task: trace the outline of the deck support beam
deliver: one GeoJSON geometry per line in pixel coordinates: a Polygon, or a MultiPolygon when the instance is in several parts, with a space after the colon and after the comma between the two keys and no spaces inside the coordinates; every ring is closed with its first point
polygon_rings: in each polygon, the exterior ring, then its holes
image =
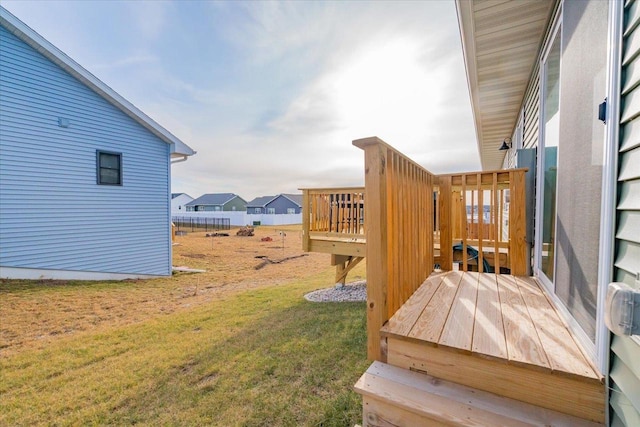
{"type": "Polygon", "coordinates": [[[347,275],[356,265],[360,263],[364,257],[351,256],[339,255],[331,255],[331,265],[336,266],[336,276],[335,281],[336,285],[340,284],[343,285],[346,283],[346,279],[347,275]]]}

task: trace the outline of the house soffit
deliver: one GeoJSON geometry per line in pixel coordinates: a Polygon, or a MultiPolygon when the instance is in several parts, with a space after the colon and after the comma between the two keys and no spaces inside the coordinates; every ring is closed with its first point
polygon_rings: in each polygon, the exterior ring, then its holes
{"type": "Polygon", "coordinates": [[[463,52],[472,106],[479,153],[483,170],[501,169],[505,152],[498,150],[504,138],[512,136],[524,96],[540,47],[555,2],[535,0],[456,0],[456,5],[463,48],[463,52]]]}

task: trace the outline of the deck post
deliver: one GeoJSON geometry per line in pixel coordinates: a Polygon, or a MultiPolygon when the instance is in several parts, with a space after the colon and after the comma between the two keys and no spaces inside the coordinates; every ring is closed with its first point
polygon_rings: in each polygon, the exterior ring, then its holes
{"type": "Polygon", "coordinates": [[[366,251],[367,263],[367,355],[370,360],[386,361],[382,350],[380,329],[388,319],[387,292],[388,263],[387,258],[387,185],[386,169],[387,163],[387,145],[377,137],[371,137],[352,141],[354,145],[364,150],[365,158],[365,216],[367,225],[365,234],[367,243],[366,251]]]}
{"type": "Polygon", "coordinates": [[[451,176],[449,175],[439,177],[439,214],[440,236],[440,251],[441,269],[448,271],[452,269],[452,205],[451,182],[451,176]]]}
{"type": "Polygon", "coordinates": [[[310,204],[309,189],[303,189],[302,214],[302,228],[303,232],[302,241],[302,247],[303,251],[308,252],[310,251],[310,238],[309,234],[310,230],[310,217],[312,210],[310,204]]]}
{"type": "Polygon", "coordinates": [[[511,274],[515,276],[522,276],[527,274],[527,265],[528,261],[527,256],[526,227],[525,194],[525,170],[520,169],[518,170],[513,170],[509,172],[510,191],[509,214],[509,237],[510,245],[509,252],[511,264],[511,274]]]}

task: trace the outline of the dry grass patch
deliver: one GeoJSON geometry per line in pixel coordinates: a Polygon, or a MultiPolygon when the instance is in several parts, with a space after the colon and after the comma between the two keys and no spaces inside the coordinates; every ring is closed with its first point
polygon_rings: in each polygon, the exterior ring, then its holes
{"type": "MultiPolygon", "coordinates": [[[[268,264],[256,270],[264,261],[256,256],[267,256],[273,260],[302,255],[300,226],[256,227],[256,235],[252,237],[235,236],[236,229],[231,229],[229,237],[205,237],[205,232],[190,232],[185,236],[177,236],[173,251],[174,265],[208,270],[205,274],[175,273],[173,277],[149,280],[133,280],[117,282],[29,281],[0,280],[0,356],[11,354],[24,348],[43,348],[61,337],[98,330],[103,326],[128,325],[222,299],[234,292],[302,280],[313,275],[326,274],[327,282],[320,287],[330,286],[332,269],[329,265],[330,255],[313,253],[278,264],[268,264]],[[262,237],[271,237],[274,241],[262,242],[262,237]],[[284,248],[281,232],[285,233],[284,248]]],[[[355,279],[364,277],[364,267],[360,267],[349,277],[355,279]]]]}
{"type": "MultiPolygon", "coordinates": [[[[302,254],[299,227],[287,227],[283,252],[279,228],[259,227],[255,237],[224,237],[206,238],[203,231],[178,238],[174,251],[174,265],[208,269],[206,274],[177,274],[170,278],[119,282],[70,282],[0,281],[0,425],[100,425],[107,424],[256,426],[343,426],[356,424],[360,416],[360,399],[350,388],[366,367],[366,320],[364,303],[309,303],[302,298],[306,292],[332,285],[334,271],[327,255],[314,254],[255,269],[262,261],[256,255],[265,255],[274,260],[302,254]],[[259,241],[269,235],[273,242],[259,241]]],[[[364,266],[358,266],[351,279],[364,277],[364,266]]]]}

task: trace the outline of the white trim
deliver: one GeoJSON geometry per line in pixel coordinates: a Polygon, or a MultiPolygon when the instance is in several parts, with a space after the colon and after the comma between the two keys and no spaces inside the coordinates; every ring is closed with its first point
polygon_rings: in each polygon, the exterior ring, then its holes
{"type": "Polygon", "coordinates": [[[0,267],[0,278],[5,279],[42,280],[88,280],[92,281],[109,280],[144,279],[167,277],[171,274],[163,275],[146,275],[142,274],[112,273],[84,271],[28,268],[8,267],[0,267]]]}
{"type": "Polygon", "coordinates": [[[607,81],[607,103],[605,139],[603,158],[603,175],[601,209],[601,216],[597,302],[596,323],[596,364],[605,378],[607,394],[607,406],[605,410],[605,426],[610,424],[608,404],[610,394],[608,369],[610,361],[610,334],[604,322],[604,317],[606,294],[608,285],[613,279],[615,236],[618,161],[620,103],[621,89],[622,41],[624,15],[624,8],[621,1],[609,1],[609,8],[608,54],[607,81]]]}
{"type": "MultiPolygon", "coordinates": [[[[554,19],[551,31],[544,47],[539,66],[539,104],[538,141],[538,158],[536,176],[536,208],[535,215],[536,219],[534,245],[535,250],[534,255],[534,263],[533,270],[535,274],[549,292],[555,295],[555,284],[539,267],[541,259],[542,243],[542,217],[541,212],[543,208],[543,186],[539,185],[543,172],[545,157],[545,106],[546,86],[545,63],[557,37],[559,37],[560,49],[560,77],[562,73],[562,6],[560,6],[554,19]]],[[[559,101],[558,115],[561,108],[560,102],[562,89],[559,85],[558,103],[559,101]]],[[[555,272],[557,252],[554,247],[554,258],[553,263],[555,272]]],[[[557,214],[553,221],[556,227],[557,214]]]]}
{"type": "Polygon", "coordinates": [[[59,49],[0,5],[0,24],[9,31],[84,84],[165,142],[171,145],[171,153],[187,156],[194,155],[195,151],[136,107],[88,71],[59,49]]]}

